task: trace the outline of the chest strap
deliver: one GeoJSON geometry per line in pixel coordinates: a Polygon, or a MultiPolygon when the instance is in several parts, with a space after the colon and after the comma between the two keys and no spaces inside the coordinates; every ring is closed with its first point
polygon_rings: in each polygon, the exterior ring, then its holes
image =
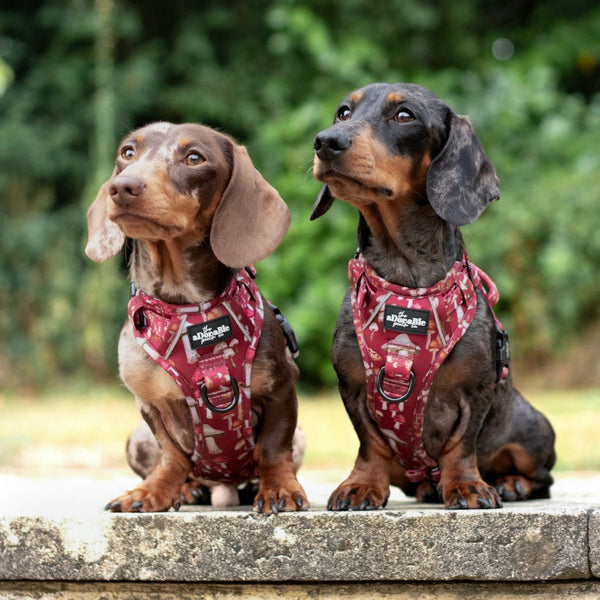
{"type": "MultiPolygon", "coordinates": [[[[494,284],[485,273],[466,259],[455,262],[445,278],[430,288],[409,288],[393,284],[383,279],[360,256],[349,262],[349,275],[351,282],[354,325],[367,377],[367,403],[370,414],[387,440],[397,461],[405,468],[408,480],[417,482],[427,478],[435,480],[440,477],[436,462],[425,451],[422,440],[424,415],[430,389],[436,372],[469,327],[475,315],[477,304],[476,288],[480,290],[489,305],[493,306],[498,301],[498,293],[494,284]]],[[[497,328],[505,335],[500,323],[496,320],[497,328]]],[[[503,368],[502,373],[505,377],[507,373],[503,368]]]]}
{"type": "Polygon", "coordinates": [[[192,457],[193,475],[213,481],[236,482],[246,480],[256,475],[256,466],[253,457],[255,444],[251,421],[250,386],[252,367],[264,319],[263,300],[252,277],[246,270],[241,269],[221,295],[206,303],[183,305],[168,304],[137,289],[128,306],[129,317],[137,341],[147,354],[170,375],[182,391],[190,411],[194,429],[195,445],[192,457]]]}

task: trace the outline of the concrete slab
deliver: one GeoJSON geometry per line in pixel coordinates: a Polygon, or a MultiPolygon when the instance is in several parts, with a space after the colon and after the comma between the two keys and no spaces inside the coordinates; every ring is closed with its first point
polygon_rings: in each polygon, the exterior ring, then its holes
{"type": "Polygon", "coordinates": [[[554,500],[507,504],[503,509],[491,511],[450,511],[434,506],[417,504],[395,492],[387,509],[368,513],[329,513],[322,508],[334,484],[309,473],[303,479],[314,507],[308,512],[267,517],[252,513],[246,506],[235,510],[216,510],[204,507],[184,507],[180,513],[138,514],[109,514],[101,510],[106,501],[135,484],[136,478],[122,475],[104,480],[78,477],[56,480],[26,479],[0,473],[0,580],[174,582],[301,582],[446,581],[515,581],[583,580],[599,576],[600,536],[600,476],[558,479],[554,500]]]}

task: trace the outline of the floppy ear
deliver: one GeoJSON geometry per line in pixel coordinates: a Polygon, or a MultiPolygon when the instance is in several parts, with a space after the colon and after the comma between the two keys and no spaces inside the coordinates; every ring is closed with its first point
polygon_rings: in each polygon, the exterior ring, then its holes
{"type": "Polygon", "coordinates": [[[310,221],[314,220],[318,218],[327,212],[333,203],[335,199],[331,193],[329,187],[325,184],[321,189],[313,205],[310,215],[309,219],[310,221]]]}
{"type": "Polygon", "coordinates": [[[257,171],[244,147],[233,144],[232,171],[229,183],[223,193],[213,219],[210,236],[210,244],[217,258],[226,265],[233,268],[241,268],[261,260],[271,254],[282,240],[289,226],[290,214],[286,205],[276,190],[257,171]]]}
{"type": "Polygon", "coordinates": [[[125,235],[116,224],[109,220],[107,216],[107,204],[109,197],[108,187],[110,182],[106,181],[101,187],[94,201],[89,208],[87,212],[88,234],[88,240],[85,250],[86,255],[95,262],[102,262],[114,256],[119,252],[123,245],[125,240],[125,235]]]}
{"type": "Polygon", "coordinates": [[[444,147],[431,163],[427,176],[427,191],[429,202],[437,214],[445,220],[455,225],[463,225],[474,221],[490,203],[500,197],[499,182],[492,164],[471,126],[468,118],[451,113],[449,134],[444,147]]]}

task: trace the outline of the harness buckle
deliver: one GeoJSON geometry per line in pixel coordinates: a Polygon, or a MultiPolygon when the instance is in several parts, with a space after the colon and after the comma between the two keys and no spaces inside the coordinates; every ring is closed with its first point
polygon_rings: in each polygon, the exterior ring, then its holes
{"type": "Polygon", "coordinates": [[[206,386],[204,379],[200,384],[200,391],[202,399],[206,405],[212,412],[219,413],[225,413],[233,409],[237,405],[239,398],[239,388],[237,382],[234,377],[231,377],[231,384],[233,392],[233,398],[232,402],[228,405],[224,407],[218,407],[211,403],[208,397],[206,386]]]}
{"type": "Polygon", "coordinates": [[[500,383],[506,376],[505,369],[509,369],[510,365],[510,350],[509,337],[508,335],[498,322],[496,322],[496,384],[500,383]]]}
{"type": "Polygon", "coordinates": [[[268,301],[269,305],[273,311],[283,331],[287,346],[291,353],[293,358],[297,358],[299,354],[299,346],[293,328],[285,316],[277,306],[268,301]]]}
{"type": "Polygon", "coordinates": [[[385,372],[385,366],[382,366],[379,371],[376,381],[376,388],[378,392],[386,401],[394,403],[401,403],[407,400],[413,392],[415,383],[415,375],[413,370],[410,371],[410,375],[408,387],[407,391],[401,396],[396,398],[389,396],[383,389],[382,385],[383,379],[385,372]]]}

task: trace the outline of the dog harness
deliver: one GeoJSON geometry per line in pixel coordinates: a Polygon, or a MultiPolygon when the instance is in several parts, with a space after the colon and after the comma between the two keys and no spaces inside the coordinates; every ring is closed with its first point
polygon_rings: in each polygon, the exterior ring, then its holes
{"type": "Polygon", "coordinates": [[[168,304],[137,289],[129,300],[128,311],[136,339],[145,352],[173,378],[184,394],[193,421],[195,446],[192,458],[194,476],[216,481],[237,483],[256,476],[256,467],[253,455],[255,444],[251,421],[250,386],[252,367],[264,319],[263,300],[253,279],[254,269],[241,269],[222,294],[206,303],[183,305],[168,304]]]}
{"type": "MultiPolygon", "coordinates": [[[[407,478],[413,482],[439,479],[439,469],[436,462],[425,451],[422,439],[424,415],[429,392],[436,372],[473,321],[477,304],[476,289],[480,290],[491,308],[498,300],[497,288],[484,272],[470,263],[465,255],[462,261],[455,262],[445,278],[429,288],[409,288],[393,284],[383,279],[359,255],[349,263],[349,275],[351,282],[354,325],[367,377],[367,403],[370,414],[387,440],[397,461],[405,468],[407,478]]],[[[500,322],[496,319],[497,337],[497,384],[508,375],[508,341],[500,322]]]]}

